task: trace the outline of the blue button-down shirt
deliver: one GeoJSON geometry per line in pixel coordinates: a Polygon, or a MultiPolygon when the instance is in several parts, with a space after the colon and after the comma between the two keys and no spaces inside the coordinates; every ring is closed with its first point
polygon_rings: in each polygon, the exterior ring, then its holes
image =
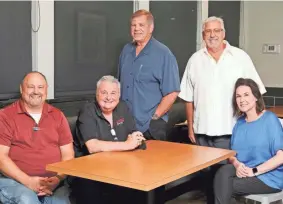
{"type": "MultiPolygon", "coordinates": [[[[169,48],[152,37],[150,40],[137,57],[136,54],[136,47],[134,43],[129,43],[124,47],[119,60],[119,79],[121,83],[121,98],[126,102],[134,117],[139,131],[144,132],[148,130],[150,121],[152,116],[155,112],[163,97],[172,92],[180,91],[180,80],[177,62],[175,57],[169,49],[169,48]]],[[[161,117],[166,121],[168,121],[168,116],[167,113],[161,117]]]]}

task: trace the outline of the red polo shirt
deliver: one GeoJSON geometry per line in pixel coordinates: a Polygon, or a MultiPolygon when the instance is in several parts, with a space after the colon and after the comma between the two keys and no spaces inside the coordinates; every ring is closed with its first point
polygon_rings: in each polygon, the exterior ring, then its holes
{"type": "Polygon", "coordinates": [[[53,163],[61,161],[61,155],[60,146],[72,143],[72,135],[67,120],[61,111],[45,102],[40,120],[38,126],[32,117],[27,113],[22,104],[21,99],[1,110],[0,111],[0,144],[10,147],[9,156],[12,160],[22,171],[31,176],[51,176],[55,174],[45,170],[47,164],[53,163]]]}

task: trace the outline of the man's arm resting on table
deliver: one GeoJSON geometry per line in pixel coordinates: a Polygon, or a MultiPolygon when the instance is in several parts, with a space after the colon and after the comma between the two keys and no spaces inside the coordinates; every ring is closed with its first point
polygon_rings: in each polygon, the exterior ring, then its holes
{"type": "Polygon", "coordinates": [[[87,148],[90,154],[91,153],[101,152],[108,151],[121,151],[130,150],[129,144],[125,141],[126,142],[119,142],[103,141],[95,139],[90,139],[85,143],[87,148]]]}
{"type": "Polygon", "coordinates": [[[162,98],[162,99],[155,112],[155,116],[156,114],[159,118],[161,117],[166,113],[167,113],[175,101],[179,93],[180,92],[172,92],[170,93],[162,98]]]}
{"type": "Polygon", "coordinates": [[[18,168],[16,164],[12,161],[8,155],[10,150],[10,147],[2,145],[0,145],[0,171],[6,176],[13,179],[26,186],[28,185],[30,177],[18,168]]]}

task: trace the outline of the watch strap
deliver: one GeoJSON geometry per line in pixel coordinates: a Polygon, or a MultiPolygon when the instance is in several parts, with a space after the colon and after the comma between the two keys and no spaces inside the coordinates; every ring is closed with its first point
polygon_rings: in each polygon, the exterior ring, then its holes
{"type": "Polygon", "coordinates": [[[160,117],[156,114],[155,113],[152,117],[153,120],[158,120],[159,118],[160,117]]]}
{"type": "Polygon", "coordinates": [[[258,171],[257,167],[253,167],[255,168],[252,168],[253,174],[259,173],[258,172],[258,171]]]}

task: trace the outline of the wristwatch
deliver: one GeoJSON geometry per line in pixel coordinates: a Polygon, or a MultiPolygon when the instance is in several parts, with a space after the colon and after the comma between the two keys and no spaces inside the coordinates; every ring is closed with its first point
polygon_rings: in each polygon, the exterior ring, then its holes
{"type": "Polygon", "coordinates": [[[152,117],[152,120],[158,120],[159,118],[160,117],[156,114],[155,113],[152,117]]]}
{"type": "Polygon", "coordinates": [[[252,167],[252,171],[255,176],[257,172],[258,174],[258,170],[257,167],[254,167],[253,169],[252,167]]]}

